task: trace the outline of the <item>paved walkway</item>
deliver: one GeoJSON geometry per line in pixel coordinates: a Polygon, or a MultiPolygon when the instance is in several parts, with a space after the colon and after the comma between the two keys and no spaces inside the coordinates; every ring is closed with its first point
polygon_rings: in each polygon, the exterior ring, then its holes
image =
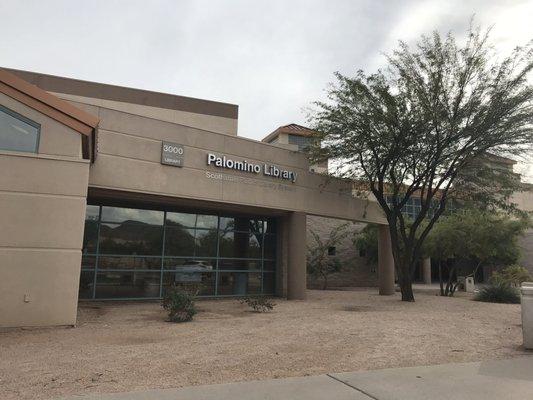
{"type": "Polygon", "coordinates": [[[331,374],[317,376],[225,384],[127,393],[67,397],[68,400],[238,400],[450,400],[520,400],[533,399],[533,355],[514,359],[460,364],[449,364],[425,367],[402,368],[363,372],[331,374]]]}

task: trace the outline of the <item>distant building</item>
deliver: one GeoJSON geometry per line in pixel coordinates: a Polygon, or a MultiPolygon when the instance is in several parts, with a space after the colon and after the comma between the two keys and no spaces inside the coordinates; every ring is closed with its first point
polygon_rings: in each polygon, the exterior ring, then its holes
{"type": "MultiPolygon", "coordinates": [[[[283,148],[294,151],[305,152],[313,140],[314,131],[306,127],[292,123],[287,125],[281,126],[264,138],[262,141],[267,143],[276,145],[283,148]]],[[[313,165],[309,168],[311,172],[320,173],[328,173],[328,161],[317,165],[313,165]]]]}

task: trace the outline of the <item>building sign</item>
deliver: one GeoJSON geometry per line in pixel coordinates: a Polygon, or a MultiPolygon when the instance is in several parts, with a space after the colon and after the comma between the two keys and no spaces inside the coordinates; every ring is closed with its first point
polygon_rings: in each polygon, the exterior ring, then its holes
{"type": "Polygon", "coordinates": [[[161,159],[161,163],[166,165],[170,165],[179,167],[183,167],[184,153],[184,148],[182,145],[170,142],[162,142],[161,159]]]}
{"type": "Polygon", "coordinates": [[[272,164],[258,164],[250,162],[246,160],[236,161],[225,156],[218,156],[212,153],[207,153],[207,165],[211,165],[216,167],[245,172],[249,173],[258,174],[284,180],[288,180],[294,183],[297,177],[297,173],[293,171],[282,169],[282,168],[272,164]]]}

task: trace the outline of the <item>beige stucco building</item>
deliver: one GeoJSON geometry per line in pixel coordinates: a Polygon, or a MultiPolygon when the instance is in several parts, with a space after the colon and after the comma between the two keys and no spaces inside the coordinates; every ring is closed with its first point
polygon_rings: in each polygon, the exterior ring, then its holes
{"type": "Polygon", "coordinates": [[[198,284],[201,296],[241,296],[247,294],[274,294],[292,299],[305,299],[306,277],[306,220],[308,215],[378,224],[381,228],[379,275],[380,293],[392,294],[394,290],[394,272],[386,221],[378,205],[374,202],[354,197],[350,187],[337,180],[324,185],[324,177],[310,171],[306,157],[296,151],[237,136],[238,107],[234,105],[14,70],[0,70],[0,208],[1,212],[0,249],[0,326],[75,325],[78,299],[158,299],[171,284],[198,284]]]}

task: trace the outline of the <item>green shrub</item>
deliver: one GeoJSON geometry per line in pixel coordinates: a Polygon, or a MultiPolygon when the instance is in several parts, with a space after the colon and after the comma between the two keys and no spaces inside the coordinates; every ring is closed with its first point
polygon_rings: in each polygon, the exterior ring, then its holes
{"type": "Polygon", "coordinates": [[[240,300],[240,302],[247,305],[252,308],[254,312],[265,312],[270,311],[274,308],[275,304],[270,298],[262,296],[249,296],[240,300]]]}
{"type": "Polygon", "coordinates": [[[197,312],[194,301],[197,291],[177,286],[173,286],[167,290],[162,301],[162,307],[168,312],[169,322],[184,322],[191,321],[197,312]]]}
{"type": "Polygon", "coordinates": [[[519,287],[523,281],[524,282],[531,281],[531,276],[526,268],[518,265],[511,265],[498,272],[493,273],[491,277],[491,282],[498,283],[507,284],[514,287],[519,287]]]}
{"type": "Polygon", "coordinates": [[[484,287],[475,295],[474,300],[479,301],[485,302],[500,303],[520,304],[520,294],[518,290],[507,283],[497,282],[496,283],[492,283],[484,287]]]}

